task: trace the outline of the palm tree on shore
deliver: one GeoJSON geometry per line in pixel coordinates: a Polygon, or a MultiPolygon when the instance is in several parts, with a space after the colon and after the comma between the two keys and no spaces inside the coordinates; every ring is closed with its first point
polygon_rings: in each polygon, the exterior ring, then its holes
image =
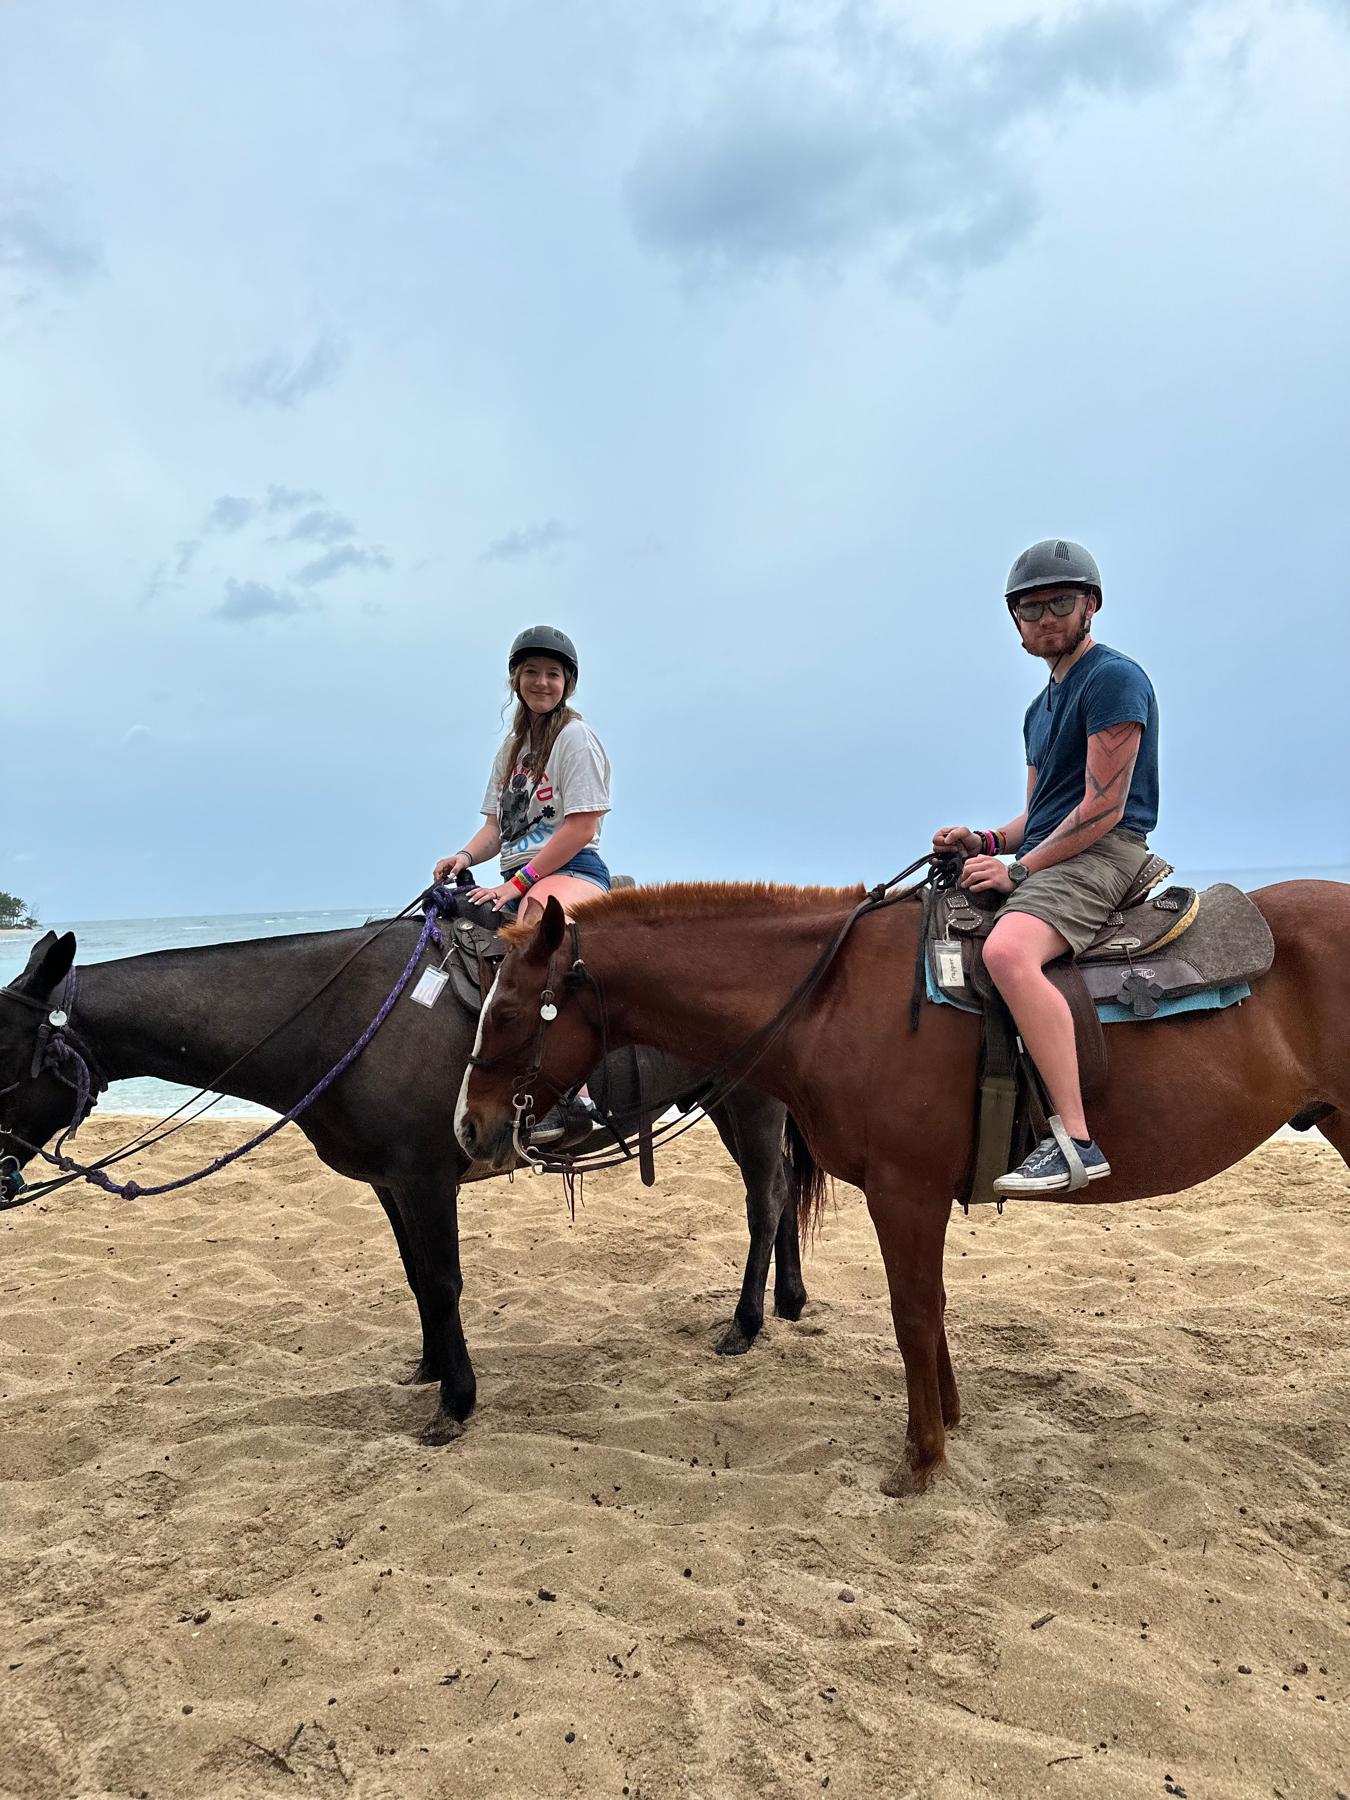
{"type": "Polygon", "coordinates": [[[13,894],[0,890],[0,929],[11,928],[31,928],[38,926],[38,921],[25,902],[13,894]]]}

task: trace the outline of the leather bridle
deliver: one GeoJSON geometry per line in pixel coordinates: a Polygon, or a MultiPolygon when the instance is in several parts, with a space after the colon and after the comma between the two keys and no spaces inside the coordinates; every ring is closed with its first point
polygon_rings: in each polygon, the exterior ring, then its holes
{"type": "MultiPolygon", "coordinates": [[[[566,1091],[542,1072],[548,1028],[559,1015],[557,996],[560,991],[590,989],[596,1000],[602,1063],[609,1057],[609,1019],[601,980],[582,957],[579,922],[568,921],[571,963],[564,969],[568,953],[565,940],[551,956],[539,998],[539,1016],[528,1064],[513,1078],[513,1146],[522,1159],[543,1170],[574,1174],[616,1166],[634,1156],[606,1107],[603,1115],[621,1153],[580,1156],[559,1153],[546,1158],[528,1142],[535,1123],[535,1091],[541,1083],[559,1100],[566,1091]]],[[[670,1121],[653,1132],[651,1141],[664,1143],[690,1129],[700,1116],[721,1103],[748,1077],[821,985],[857,922],[863,917],[919,891],[927,881],[893,892],[901,881],[936,860],[931,854],[920,858],[889,880],[870,889],[845,918],[802,980],[775,1014],[708,1072],[698,1100],[701,1111],[685,1121],[670,1121]]],[[[510,1061],[510,1051],[491,1058],[470,1056],[470,1068],[499,1069],[510,1061]]],[[[666,1102],[648,1102],[649,1112],[664,1111],[676,1098],[673,1094],[666,1102]]]]}
{"type": "MultiPolygon", "coordinates": [[[[108,1083],[88,1042],[74,1028],[72,1021],[78,992],[78,974],[73,966],[45,1002],[12,987],[0,988],[0,999],[6,999],[42,1016],[36,1032],[28,1076],[0,1088],[0,1102],[47,1071],[71,1088],[74,1098],[73,1116],[61,1136],[74,1132],[87,1116],[108,1083]]],[[[26,1186],[17,1157],[9,1152],[0,1157],[0,1210],[22,1203],[19,1198],[26,1186]]],[[[0,1121],[0,1136],[34,1151],[39,1148],[14,1129],[0,1121]]]]}

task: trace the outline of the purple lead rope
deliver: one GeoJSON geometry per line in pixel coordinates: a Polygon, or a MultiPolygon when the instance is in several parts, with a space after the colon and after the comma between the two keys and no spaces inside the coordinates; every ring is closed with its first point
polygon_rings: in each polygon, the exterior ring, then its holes
{"type": "Polygon", "coordinates": [[[161,1195],[185,1188],[225,1168],[269,1140],[286,1125],[293,1122],[335,1082],[369,1045],[404,991],[430,941],[444,947],[437,920],[452,910],[444,890],[432,887],[424,898],[424,923],[416,948],[394,987],[360,1038],[308,1093],[284,1115],[243,1144],[190,1175],[165,1183],[145,1187],[133,1180],[118,1184],[101,1169],[81,1165],[63,1153],[62,1147],[86,1116],[91,1106],[91,1076],[82,1056],[71,1045],[54,1038],[48,1052],[56,1051],[62,1065],[52,1070],[76,1090],[77,1106],[73,1122],[60,1136],[53,1151],[38,1150],[43,1159],[66,1174],[77,1175],[104,1191],[128,1199],[161,1195]]]}

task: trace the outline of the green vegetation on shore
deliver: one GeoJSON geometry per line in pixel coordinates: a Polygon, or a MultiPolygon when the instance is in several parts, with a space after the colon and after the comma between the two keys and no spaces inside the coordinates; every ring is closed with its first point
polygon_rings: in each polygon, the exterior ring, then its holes
{"type": "Polygon", "coordinates": [[[18,897],[0,890],[0,929],[7,929],[35,927],[39,922],[29,910],[25,902],[18,897]]]}

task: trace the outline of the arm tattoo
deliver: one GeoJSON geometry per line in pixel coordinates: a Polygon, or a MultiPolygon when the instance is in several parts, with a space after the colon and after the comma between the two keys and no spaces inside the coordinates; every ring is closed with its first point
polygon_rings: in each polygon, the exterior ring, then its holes
{"type": "Polygon", "coordinates": [[[1119,769],[1104,780],[1099,779],[1090,768],[1087,773],[1087,783],[1098,799],[1105,799],[1121,785],[1122,777],[1127,771],[1119,769]]]}
{"type": "MultiPolygon", "coordinates": [[[[1089,738],[1084,798],[1046,839],[1046,845],[1068,846],[1071,842],[1085,838],[1091,843],[1113,828],[1123,814],[1142,735],[1142,728],[1137,722],[1107,728],[1089,738]]],[[[1075,844],[1075,850],[1088,844],[1075,844]]]]}

